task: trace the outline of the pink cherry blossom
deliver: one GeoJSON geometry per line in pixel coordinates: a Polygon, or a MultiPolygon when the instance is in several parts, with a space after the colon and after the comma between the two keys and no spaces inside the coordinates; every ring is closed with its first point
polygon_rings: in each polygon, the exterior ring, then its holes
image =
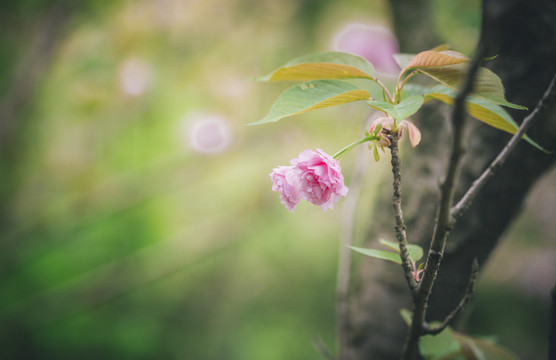
{"type": "Polygon", "coordinates": [[[334,205],[342,196],[346,196],[348,192],[348,188],[344,185],[344,180],[339,163],[333,157],[318,148],[316,151],[308,150],[301,152],[297,159],[291,161],[292,166],[280,166],[274,169],[270,176],[273,182],[273,191],[279,192],[281,201],[287,209],[293,212],[296,206],[302,198],[315,205],[321,206],[323,210],[333,209],[334,205]]]}
{"type": "Polygon", "coordinates": [[[299,157],[291,162],[298,174],[302,197],[313,204],[321,206],[324,211],[328,209],[333,209],[335,203],[343,196],[347,195],[348,189],[344,184],[344,180],[339,163],[333,157],[318,148],[316,151],[310,150],[306,150],[300,153],[299,157]]]}
{"type": "Polygon", "coordinates": [[[294,171],[293,166],[280,166],[272,170],[270,176],[273,182],[272,190],[280,193],[280,198],[281,202],[287,209],[293,213],[297,204],[300,202],[301,196],[299,189],[299,180],[296,172],[294,171]]]}

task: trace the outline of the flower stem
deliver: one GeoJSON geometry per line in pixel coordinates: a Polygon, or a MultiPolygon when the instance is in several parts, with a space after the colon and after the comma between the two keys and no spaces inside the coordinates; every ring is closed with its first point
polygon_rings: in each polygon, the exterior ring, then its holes
{"type": "Polygon", "coordinates": [[[348,145],[333,155],[334,159],[338,160],[345,154],[352,150],[359,145],[365,142],[376,140],[380,140],[380,137],[373,135],[369,135],[364,138],[354,142],[348,145]]]}

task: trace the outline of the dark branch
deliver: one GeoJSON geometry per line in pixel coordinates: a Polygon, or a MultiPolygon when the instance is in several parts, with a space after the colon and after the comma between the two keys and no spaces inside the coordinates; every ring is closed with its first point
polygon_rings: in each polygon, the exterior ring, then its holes
{"type": "Polygon", "coordinates": [[[439,208],[432,240],[422,278],[414,298],[414,302],[412,323],[404,346],[402,359],[418,359],[418,339],[422,336],[429,296],[437,276],[440,265],[442,259],[447,238],[453,226],[453,219],[451,215],[451,210],[457,178],[459,174],[463,152],[463,133],[465,114],[465,100],[472,91],[475,77],[480,67],[485,50],[483,45],[479,43],[475,56],[472,61],[466,77],[464,85],[454,101],[454,107],[452,115],[452,125],[453,131],[451,151],[446,176],[440,188],[440,195],[439,208]]]}
{"type": "Polygon", "coordinates": [[[418,285],[413,275],[413,267],[409,258],[407,247],[407,240],[406,227],[404,222],[401,204],[401,162],[399,157],[398,138],[398,134],[394,133],[389,136],[391,153],[391,161],[393,177],[393,206],[395,214],[395,219],[396,223],[395,228],[395,235],[398,241],[402,262],[402,266],[406,280],[411,291],[413,297],[418,286],[418,285]]]}
{"type": "Polygon", "coordinates": [[[556,93],[556,73],[553,77],[551,82],[541,99],[535,108],[523,121],[517,131],[495,159],[483,173],[474,181],[472,185],[457,204],[451,209],[451,216],[454,218],[459,218],[470,205],[473,200],[489,179],[493,176],[496,169],[503,165],[503,164],[509,155],[517,145],[532,123],[545,108],[552,98],[556,93]]]}
{"type": "Polygon", "coordinates": [[[444,330],[449,324],[463,309],[471,297],[474,291],[479,272],[478,273],[479,267],[477,259],[475,258],[472,264],[471,268],[471,272],[468,284],[464,296],[456,307],[444,320],[439,326],[433,328],[429,328],[428,325],[424,325],[423,335],[428,335],[426,334],[434,335],[438,334],[444,330]]]}

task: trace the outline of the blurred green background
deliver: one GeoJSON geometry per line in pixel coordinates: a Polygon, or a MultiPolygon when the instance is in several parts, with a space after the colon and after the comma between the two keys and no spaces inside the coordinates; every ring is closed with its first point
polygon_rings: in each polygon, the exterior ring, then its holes
{"type": "MultiPolygon", "coordinates": [[[[0,98],[5,109],[16,103],[15,112],[1,114],[15,122],[3,127],[1,140],[0,357],[6,359],[319,359],[311,343],[318,337],[335,349],[334,310],[335,284],[342,201],[335,210],[323,213],[321,209],[302,202],[293,215],[284,209],[267,176],[276,165],[285,165],[303,149],[319,147],[331,154],[358,138],[371,111],[361,103],[318,111],[270,125],[249,128],[244,124],[260,119],[287,84],[264,84],[250,81],[298,55],[331,49],[334,36],[351,21],[389,26],[387,1],[266,0],[162,0],[66,2],[39,0],[13,2],[2,1],[0,48],[0,98]]],[[[540,291],[521,292],[520,283],[506,278],[512,272],[493,266],[481,283],[496,282],[497,286],[482,286],[467,322],[476,334],[501,333],[500,341],[525,354],[533,354],[545,345],[547,296],[540,291]],[[477,323],[489,309],[491,299],[508,293],[522,294],[488,324],[477,323]],[[535,308],[539,313],[527,330],[507,314],[517,307],[535,308]],[[532,339],[520,340],[526,331],[532,339]]],[[[434,22],[443,40],[470,54],[479,31],[479,1],[436,1],[434,22]]],[[[388,171],[381,162],[367,169],[367,180],[359,211],[358,242],[365,232],[364,219],[369,219],[375,186],[388,171]]],[[[542,219],[532,213],[510,232],[518,240],[535,228],[539,239],[546,238],[551,230],[542,228],[542,219]]],[[[545,249],[547,244],[510,241],[503,255],[545,249]]],[[[341,160],[348,185],[354,169],[355,155],[341,160]]]]}

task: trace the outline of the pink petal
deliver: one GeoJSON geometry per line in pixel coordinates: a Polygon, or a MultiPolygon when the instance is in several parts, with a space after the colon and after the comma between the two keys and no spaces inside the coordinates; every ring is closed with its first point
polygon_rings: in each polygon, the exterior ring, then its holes
{"type": "Polygon", "coordinates": [[[407,124],[408,127],[410,140],[412,147],[415,147],[420,143],[421,139],[421,135],[420,131],[415,125],[408,121],[407,124]]]}

